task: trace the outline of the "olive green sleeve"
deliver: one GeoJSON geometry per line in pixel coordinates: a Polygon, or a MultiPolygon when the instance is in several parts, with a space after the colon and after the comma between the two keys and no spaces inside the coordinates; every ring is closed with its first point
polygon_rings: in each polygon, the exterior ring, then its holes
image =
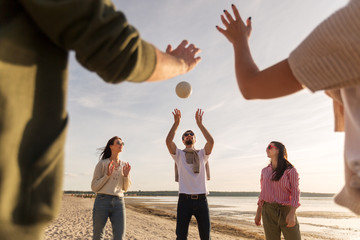
{"type": "Polygon", "coordinates": [[[85,67],[90,70],[95,72],[107,82],[116,83],[125,80],[137,82],[143,81],[150,77],[155,68],[156,60],[155,48],[152,45],[141,39],[138,31],[133,26],[129,25],[124,14],[116,10],[111,2],[107,0],[70,0],[66,1],[46,0],[22,0],[22,4],[32,19],[39,27],[55,44],[64,49],[69,50],[74,50],[78,61],[85,67]]]}

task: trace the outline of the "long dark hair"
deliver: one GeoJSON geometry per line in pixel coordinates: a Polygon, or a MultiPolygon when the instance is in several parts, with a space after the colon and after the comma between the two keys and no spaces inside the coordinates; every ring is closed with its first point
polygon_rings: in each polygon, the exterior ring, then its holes
{"type": "Polygon", "coordinates": [[[100,160],[103,160],[111,157],[111,152],[110,145],[113,145],[115,140],[118,139],[122,140],[121,139],[121,138],[117,136],[113,136],[115,137],[110,138],[107,143],[105,147],[100,154],[100,160]]]}
{"type": "Polygon", "coordinates": [[[277,166],[275,170],[273,171],[272,180],[273,181],[279,181],[283,175],[286,169],[290,169],[294,167],[293,166],[287,159],[288,157],[287,155],[287,151],[284,145],[282,143],[275,141],[270,142],[275,145],[278,149],[279,153],[278,155],[277,166]]]}

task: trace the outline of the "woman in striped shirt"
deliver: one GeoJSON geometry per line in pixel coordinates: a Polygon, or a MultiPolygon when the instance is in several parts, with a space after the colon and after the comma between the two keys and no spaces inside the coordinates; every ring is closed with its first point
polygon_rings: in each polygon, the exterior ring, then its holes
{"type": "Polygon", "coordinates": [[[259,226],[261,223],[261,216],[263,219],[263,223],[265,234],[267,240],[280,240],[282,232],[285,239],[296,240],[301,239],[299,225],[295,212],[300,205],[299,200],[300,195],[298,174],[295,168],[287,159],[287,152],[285,147],[281,142],[272,141],[266,149],[267,156],[271,159],[269,165],[262,169],[261,178],[261,191],[258,202],[258,207],[255,219],[255,224],[259,226]]]}

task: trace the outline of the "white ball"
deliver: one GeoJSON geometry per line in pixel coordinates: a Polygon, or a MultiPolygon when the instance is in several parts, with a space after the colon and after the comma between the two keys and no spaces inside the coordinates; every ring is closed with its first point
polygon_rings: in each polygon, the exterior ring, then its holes
{"type": "Polygon", "coordinates": [[[191,86],[188,82],[184,81],[183,81],[179,83],[178,83],[175,90],[178,97],[183,98],[187,98],[191,95],[192,91],[192,87],[191,86]]]}

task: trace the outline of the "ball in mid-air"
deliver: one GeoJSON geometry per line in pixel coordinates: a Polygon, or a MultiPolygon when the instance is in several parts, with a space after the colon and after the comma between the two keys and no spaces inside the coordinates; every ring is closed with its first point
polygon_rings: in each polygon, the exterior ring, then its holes
{"type": "Polygon", "coordinates": [[[175,90],[178,97],[183,98],[187,98],[191,95],[192,91],[192,87],[191,86],[188,82],[184,81],[178,83],[175,90]]]}

